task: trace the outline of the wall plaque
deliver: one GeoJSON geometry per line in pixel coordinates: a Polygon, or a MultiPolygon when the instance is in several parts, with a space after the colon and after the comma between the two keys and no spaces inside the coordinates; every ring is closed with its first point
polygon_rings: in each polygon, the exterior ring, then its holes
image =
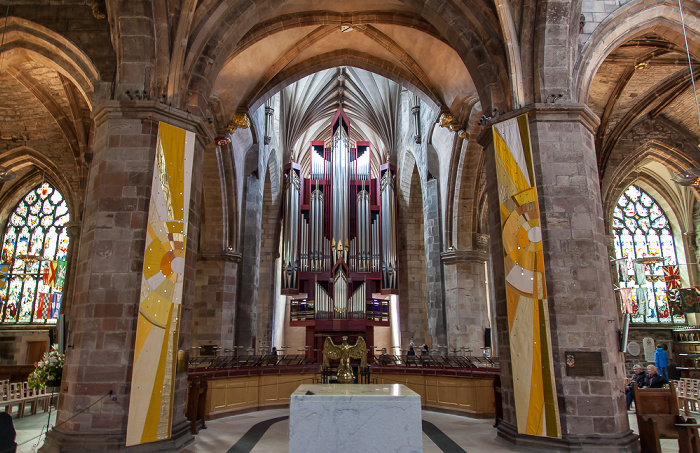
{"type": "Polygon", "coordinates": [[[566,370],[567,376],[604,376],[601,352],[592,352],[566,351],[566,370]]]}
{"type": "Polygon", "coordinates": [[[641,347],[640,346],[637,342],[633,341],[632,341],[628,343],[627,347],[627,351],[630,355],[635,356],[635,357],[639,355],[641,351],[641,347]]]}

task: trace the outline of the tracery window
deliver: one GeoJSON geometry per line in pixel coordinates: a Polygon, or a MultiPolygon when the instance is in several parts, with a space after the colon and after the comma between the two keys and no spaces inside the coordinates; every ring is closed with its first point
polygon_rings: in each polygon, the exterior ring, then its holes
{"type": "Polygon", "coordinates": [[[5,228],[0,261],[0,270],[5,278],[0,283],[0,317],[2,324],[56,324],[59,315],[65,281],[69,239],[66,226],[70,219],[67,205],[61,193],[44,181],[24,196],[10,216],[5,228]]]}
{"type": "Polygon", "coordinates": [[[663,265],[677,265],[676,248],[669,220],[654,198],[636,185],[630,185],[619,199],[613,213],[613,223],[615,258],[623,261],[627,275],[619,279],[620,288],[635,288],[629,291],[632,302],[631,322],[662,323],[685,323],[685,316],[670,309],[668,297],[678,293],[668,291],[664,275],[663,265]],[[635,263],[639,272],[643,271],[642,283],[638,285],[639,275],[635,278],[635,263]],[[655,262],[643,258],[661,257],[655,262]],[[637,288],[642,292],[642,300],[638,297],[637,288]]]}

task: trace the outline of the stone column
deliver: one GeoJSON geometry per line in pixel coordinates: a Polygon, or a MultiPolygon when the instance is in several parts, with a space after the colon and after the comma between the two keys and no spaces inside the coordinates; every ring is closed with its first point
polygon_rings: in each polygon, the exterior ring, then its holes
{"type": "Polygon", "coordinates": [[[428,333],[432,340],[433,349],[446,353],[447,341],[445,322],[444,295],[444,285],[441,260],[442,244],[442,237],[439,192],[439,188],[437,179],[426,181],[423,198],[425,250],[427,311],[428,333]]]}
{"type": "Polygon", "coordinates": [[[197,274],[195,303],[193,311],[192,346],[197,347],[204,345],[215,345],[225,349],[231,349],[234,345],[234,317],[236,301],[238,270],[241,254],[226,250],[218,252],[201,252],[197,265],[197,274]]]}
{"type": "Polygon", "coordinates": [[[502,116],[503,120],[528,111],[540,211],[555,380],[562,434],[562,439],[518,435],[516,427],[505,293],[505,283],[501,232],[492,137],[490,128],[479,139],[485,149],[491,237],[499,344],[502,373],[504,420],[498,425],[499,436],[513,443],[534,448],[555,448],[559,451],[603,451],[628,452],[638,451],[637,438],[629,428],[623,391],[625,372],[618,342],[618,321],[616,301],[613,294],[605,237],[600,189],[593,133],[599,120],[584,104],[536,104],[528,108],[502,116]],[[566,369],[566,352],[599,352],[602,357],[602,376],[568,376],[566,369]]]}
{"type": "Polygon", "coordinates": [[[240,273],[240,290],[235,316],[235,345],[247,348],[256,346],[257,324],[257,313],[260,259],[261,226],[262,218],[262,182],[257,176],[251,175],[246,178],[245,198],[243,202],[244,212],[242,236],[242,259],[240,273]]]}
{"type": "Polygon", "coordinates": [[[441,254],[444,265],[445,293],[445,307],[447,339],[447,344],[450,354],[466,355],[481,355],[481,349],[484,345],[484,330],[490,326],[488,315],[488,302],[486,280],[486,272],[487,250],[449,250],[441,254]]]}
{"type": "MultiPolygon", "coordinates": [[[[55,428],[48,433],[42,452],[60,452],[125,451],[126,431],[145,242],[158,127],[160,120],[179,127],[200,132],[199,123],[188,114],[153,101],[105,101],[94,110],[95,129],[92,161],[86,194],[84,215],[71,312],[71,334],[69,338],[55,428]]],[[[203,144],[197,140],[193,171],[182,311],[178,349],[189,350],[191,316],[194,287],[196,252],[198,246],[203,144]]],[[[175,451],[192,439],[184,413],[188,374],[179,372],[176,376],[171,440],[146,444],[148,451],[175,451]]],[[[143,447],[135,447],[132,451],[141,451],[143,447]]]]}

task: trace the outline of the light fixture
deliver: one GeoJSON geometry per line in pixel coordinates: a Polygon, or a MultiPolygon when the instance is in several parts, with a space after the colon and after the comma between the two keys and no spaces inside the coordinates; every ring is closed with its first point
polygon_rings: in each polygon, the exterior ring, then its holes
{"type": "MultiPolygon", "coordinates": [[[[687,56],[690,75],[690,79],[692,84],[694,97],[695,101],[696,113],[699,125],[700,125],[700,108],[698,105],[698,100],[691,58],[689,51],[686,30],[681,2],[681,0],[678,0],[679,11],[680,15],[683,33],[687,56]]],[[[695,187],[700,186],[700,168],[695,167],[687,170],[680,174],[676,174],[672,179],[676,183],[683,186],[691,186],[695,187]]]]}
{"type": "Polygon", "coordinates": [[[645,69],[649,66],[649,62],[648,61],[645,61],[635,64],[635,69],[640,70],[645,69]]]}

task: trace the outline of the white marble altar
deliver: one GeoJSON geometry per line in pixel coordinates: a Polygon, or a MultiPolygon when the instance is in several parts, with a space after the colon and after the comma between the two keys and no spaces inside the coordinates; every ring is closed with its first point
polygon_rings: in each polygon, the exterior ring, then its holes
{"type": "Polygon", "coordinates": [[[304,384],[291,394],[290,419],[289,453],[296,453],[393,452],[422,452],[422,428],[420,395],[401,384],[304,384]]]}

